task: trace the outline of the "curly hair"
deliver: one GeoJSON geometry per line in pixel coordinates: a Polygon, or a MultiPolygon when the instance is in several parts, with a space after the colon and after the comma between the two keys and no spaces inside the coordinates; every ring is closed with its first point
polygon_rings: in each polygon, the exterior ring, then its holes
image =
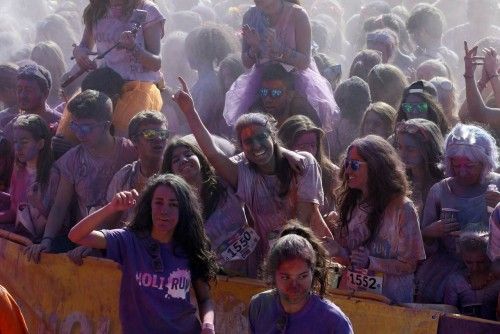
{"type": "Polygon", "coordinates": [[[173,174],[159,174],[150,178],[138,201],[132,221],[127,225],[127,229],[139,235],[150,234],[153,226],[151,205],[155,191],[160,186],[167,186],[174,192],[178,202],[179,208],[178,221],[173,234],[173,240],[175,243],[174,254],[179,247],[186,253],[189,260],[190,269],[193,274],[193,280],[201,279],[203,281],[208,283],[215,280],[218,268],[215,259],[215,254],[211,251],[209,241],[204,230],[199,202],[191,188],[182,178],[173,174]]]}
{"type": "MultiPolygon", "coordinates": [[[[376,236],[385,210],[391,201],[396,198],[408,196],[410,192],[404,166],[392,145],[388,143],[385,139],[375,135],[368,135],[368,136],[354,140],[347,150],[347,153],[355,147],[360,156],[366,161],[368,169],[367,184],[368,194],[365,200],[370,207],[371,211],[368,217],[367,225],[370,232],[369,238],[365,241],[365,245],[371,242],[376,236]]],[[[353,189],[348,186],[348,181],[345,171],[345,165],[341,165],[340,178],[341,184],[337,190],[337,205],[339,216],[340,228],[346,231],[353,211],[361,199],[362,195],[361,190],[353,189]]]]}
{"type": "Polygon", "coordinates": [[[308,264],[313,274],[313,280],[312,289],[322,297],[324,296],[326,290],[327,280],[327,253],[319,239],[315,237],[311,229],[303,226],[296,220],[291,220],[283,229],[279,238],[273,246],[267,258],[263,264],[263,271],[264,279],[271,285],[275,285],[275,272],[284,261],[294,259],[302,259],[308,264]]]}
{"type": "Polygon", "coordinates": [[[220,202],[225,200],[227,196],[227,191],[225,187],[217,176],[214,169],[210,164],[208,160],[199,147],[199,146],[191,141],[184,138],[176,138],[171,141],[167,147],[165,152],[161,169],[161,173],[173,173],[172,166],[173,155],[175,150],[180,147],[186,148],[198,157],[201,167],[202,187],[199,195],[203,205],[203,217],[205,220],[209,218],[211,214],[215,211],[219,203],[220,202]]]}

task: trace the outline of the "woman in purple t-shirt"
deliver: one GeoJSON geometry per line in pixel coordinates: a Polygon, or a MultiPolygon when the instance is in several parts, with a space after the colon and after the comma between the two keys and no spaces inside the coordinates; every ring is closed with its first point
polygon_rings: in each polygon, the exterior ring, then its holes
{"type": "Polygon", "coordinates": [[[323,333],[348,334],[353,333],[351,322],[343,312],[332,302],[323,299],[326,287],[327,272],[326,263],[326,251],[317,238],[314,237],[311,230],[296,223],[291,223],[281,232],[281,236],[273,246],[264,266],[264,273],[267,280],[275,288],[252,296],[249,308],[250,333],[323,333]]]}
{"type": "Polygon", "coordinates": [[[72,228],[68,237],[74,242],[87,247],[106,249],[107,257],[119,263],[123,273],[120,291],[120,316],[123,333],[214,333],[214,306],[210,294],[210,282],[216,278],[216,265],[214,255],[209,249],[208,239],[204,231],[199,203],[189,185],[181,178],[172,174],[161,174],[151,178],[137,201],[139,196],[136,190],[119,192],[110,203],[85,218],[72,228]],[[118,212],[127,210],[135,206],[136,213],[131,223],[125,229],[107,230],[100,230],[107,220],[118,212]],[[191,304],[189,295],[191,282],[196,295],[202,326],[196,315],[196,308],[191,304]]]}

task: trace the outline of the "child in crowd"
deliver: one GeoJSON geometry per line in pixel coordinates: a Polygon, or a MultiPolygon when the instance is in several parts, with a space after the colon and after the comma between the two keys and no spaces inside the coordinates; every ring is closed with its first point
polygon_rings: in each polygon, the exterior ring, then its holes
{"type": "Polygon", "coordinates": [[[156,175],[149,180],[139,200],[137,190],[127,191],[116,194],[111,202],[85,218],[72,228],[69,234],[70,239],[76,243],[91,248],[106,249],[106,257],[120,263],[123,273],[120,290],[119,310],[123,333],[214,333],[214,306],[210,294],[210,283],[216,278],[216,265],[213,253],[209,250],[209,241],[203,229],[203,224],[199,202],[188,184],[180,177],[170,174],[156,175]],[[135,206],[135,216],[126,228],[113,230],[101,229],[109,218],[117,212],[122,212],[135,206]],[[199,320],[196,315],[196,309],[190,302],[190,289],[192,285],[198,302],[199,320]],[[151,285],[151,280],[157,282],[151,285]]]}
{"type": "Polygon", "coordinates": [[[40,241],[46,224],[47,217],[54,200],[59,178],[59,173],[53,166],[53,160],[50,145],[51,133],[46,123],[40,116],[27,114],[17,117],[13,125],[13,131],[15,154],[16,160],[12,174],[10,189],[10,208],[0,212],[0,222],[15,224],[15,231],[26,236],[35,241],[40,241]]]}
{"type": "Polygon", "coordinates": [[[491,262],[487,254],[488,237],[484,234],[467,232],[461,235],[457,242],[457,252],[460,256],[465,266],[465,270],[452,274],[448,279],[444,289],[444,303],[447,304],[457,306],[462,314],[494,320],[496,319],[496,306],[497,300],[500,290],[500,280],[494,276],[491,267],[491,262]]]}
{"type": "Polygon", "coordinates": [[[252,297],[249,308],[250,333],[268,333],[272,332],[283,333],[325,333],[348,334],[354,333],[351,322],[338,306],[327,300],[323,299],[327,283],[326,251],[311,230],[296,223],[285,226],[280,237],[273,246],[264,264],[264,273],[266,281],[272,285],[273,289],[258,294],[252,297]]]}

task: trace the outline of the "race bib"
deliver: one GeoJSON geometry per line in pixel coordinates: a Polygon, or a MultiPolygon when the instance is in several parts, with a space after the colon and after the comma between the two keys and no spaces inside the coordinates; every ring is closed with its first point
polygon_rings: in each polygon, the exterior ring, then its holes
{"type": "Polygon", "coordinates": [[[245,260],[255,249],[260,238],[257,234],[252,228],[247,226],[243,226],[229,238],[222,243],[218,248],[220,254],[223,260],[227,262],[237,260],[245,260]]]}
{"type": "Polygon", "coordinates": [[[360,268],[356,268],[351,270],[347,270],[345,274],[347,288],[351,290],[374,292],[375,293],[382,294],[383,280],[383,273],[376,273],[360,268]]]}

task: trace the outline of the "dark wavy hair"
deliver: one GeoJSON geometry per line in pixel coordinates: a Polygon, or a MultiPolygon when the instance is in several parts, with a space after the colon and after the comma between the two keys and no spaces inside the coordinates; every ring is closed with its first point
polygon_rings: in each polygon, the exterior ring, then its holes
{"type": "Polygon", "coordinates": [[[265,280],[271,285],[275,285],[275,273],[283,261],[294,259],[302,259],[308,264],[312,271],[313,277],[312,289],[322,297],[323,297],[326,290],[327,282],[327,253],[320,241],[314,234],[311,229],[304,226],[296,220],[291,220],[283,229],[278,240],[271,249],[268,256],[263,265],[263,272],[265,280]]]}
{"type": "MultiPolygon", "coordinates": [[[[90,3],[85,7],[83,15],[83,20],[86,27],[92,28],[92,25],[96,23],[99,20],[104,17],[108,8],[110,1],[108,0],[90,0],[90,3]]],[[[124,0],[125,3],[124,6],[126,16],[130,15],[135,8],[145,0],[124,0]]]]}
{"type": "MultiPolygon", "coordinates": [[[[381,221],[385,210],[391,201],[395,198],[409,196],[410,192],[404,166],[392,145],[381,137],[374,135],[368,135],[368,136],[354,140],[351,145],[347,148],[346,155],[351,149],[356,148],[360,156],[366,161],[368,169],[367,181],[368,189],[368,195],[365,200],[371,209],[367,223],[370,233],[369,237],[364,244],[366,245],[372,241],[378,233],[379,227],[381,221]]],[[[340,229],[344,233],[349,230],[347,229],[353,211],[361,199],[362,194],[361,190],[349,188],[345,171],[345,164],[342,164],[340,174],[341,184],[337,190],[337,205],[339,216],[340,229]]]]}
{"type": "MultiPolygon", "coordinates": [[[[281,198],[285,197],[288,193],[290,189],[290,182],[293,176],[293,171],[287,160],[282,154],[281,143],[277,135],[276,120],[270,115],[262,113],[247,113],[239,117],[234,128],[235,128],[237,143],[240,149],[242,148],[241,135],[242,130],[248,126],[256,125],[264,127],[272,138],[273,144],[273,155],[274,153],[276,163],[275,168],[275,174],[281,184],[278,193],[281,198]]],[[[249,166],[258,172],[258,166],[249,160],[249,166]]]]}
{"type": "Polygon", "coordinates": [[[49,182],[50,174],[53,162],[53,155],[51,147],[51,141],[52,135],[46,122],[39,116],[35,114],[25,114],[25,115],[18,116],[13,125],[13,129],[21,129],[30,133],[34,140],[44,140],[43,148],[39,151],[37,160],[36,173],[36,180],[44,191],[49,182]]]}
{"type": "Polygon", "coordinates": [[[217,267],[214,253],[210,250],[210,244],[204,230],[199,202],[189,185],[180,177],[173,174],[159,174],[150,178],[138,201],[135,211],[134,217],[127,227],[130,231],[136,233],[142,237],[146,234],[150,234],[153,226],[151,205],[155,190],[160,186],[166,186],[172,189],[177,199],[179,207],[179,213],[178,222],[173,235],[173,240],[175,244],[174,253],[180,248],[186,253],[189,260],[190,269],[193,276],[193,281],[199,279],[208,283],[216,279],[217,267]]]}
{"type": "Polygon", "coordinates": [[[170,142],[165,151],[161,171],[163,173],[173,173],[172,168],[173,152],[180,147],[184,147],[188,149],[196,155],[200,161],[202,181],[203,183],[200,193],[200,199],[203,204],[203,218],[206,220],[216,209],[220,201],[224,201],[228,195],[225,187],[217,176],[214,169],[210,164],[208,160],[201,150],[198,145],[185,138],[175,138],[170,142]]]}

